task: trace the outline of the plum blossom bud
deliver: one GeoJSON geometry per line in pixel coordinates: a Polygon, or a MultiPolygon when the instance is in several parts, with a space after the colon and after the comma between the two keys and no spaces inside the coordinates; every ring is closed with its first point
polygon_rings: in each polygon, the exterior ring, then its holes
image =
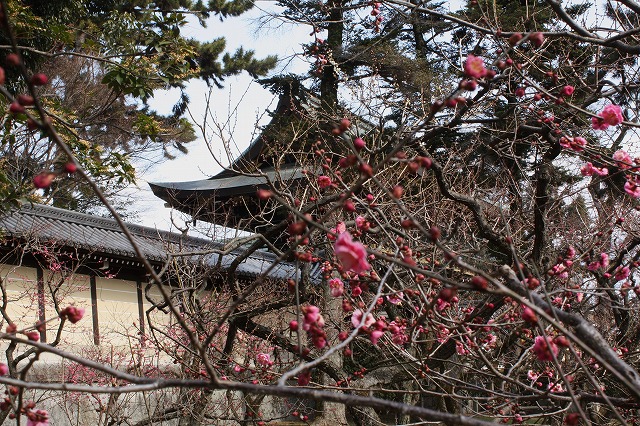
{"type": "Polygon", "coordinates": [[[73,306],[69,306],[60,311],[59,317],[63,319],[68,319],[73,325],[79,321],[83,318],[85,312],[85,308],[78,308],[73,306]]]}
{"type": "Polygon", "coordinates": [[[77,170],[77,165],[73,162],[69,161],[71,162],[67,162],[64,167],[65,172],[69,173],[70,174],[74,174],[77,170]]]}
{"type": "Polygon", "coordinates": [[[33,85],[38,86],[42,86],[47,84],[48,82],[48,78],[45,74],[41,73],[36,73],[31,77],[31,81],[33,85]]]}
{"type": "Polygon", "coordinates": [[[481,290],[486,290],[488,286],[488,282],[484,277],[480,276],[474,276],[471,281],[471,283],[476,289],[481,290]]]}
{"type": "Polygon", "coordinates": [[[534,46],[539,47],[544,43],[544,39],[545,39],[544,35],[540,32],[534,32],[529,34],[529,40],[534,46]]]}
{"type": "Polygon", "coordinates": [[[258,199],[265,201],[272,197],[273,193],[269,190],[265,189],[258,189],[257,191],[257,195],[258,199]]]}
{"type": "Polygon", "coordinates": [[[31,332],[26,332],[25,334],[28,339],[35,342],[39,341],[40,335],[40,333],[36,331],[29,331],[31,332]]]}
{"type": "Polygon", "coordinates": [[[534,311],[530,308],[530,307],[526,306],[522,308],[522,319],[527,322],[530,323],[534,324],[538,322],[538,318],[534,311]]]}
{"type": "Polygon", "coordinates": [[[53,173],[49,172],[43,172],[33,177],[33,184],[35,188],[40,189],[45,189],[49,187],[55,178],[57,176],[53,173]]]}
{"type": "Polygon", "coordinates": [[[360,137],[358,137],[353,140],[354,147],[357,151],[361,151],[366,145],[365,141],[360,137]]]}
{"type": "Polygon", "coordinates": [[[509,39],[509,44],[513,46],[517,44],[523,39],[523,35],[520,33],[514,33],[509,39]]]}

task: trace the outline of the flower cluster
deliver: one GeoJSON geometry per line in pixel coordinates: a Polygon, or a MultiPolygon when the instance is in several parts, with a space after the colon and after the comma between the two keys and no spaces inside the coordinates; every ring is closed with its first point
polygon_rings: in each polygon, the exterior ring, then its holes
{"type": "Polygon", "coordinates": [[[558,356],[559,348],[550,338],[542,336],[536,336],[532,350],[538,360],[543,361],[552,361],[554,356],[558,356]]]}
{"type": "Polygon", "coordinates": [[[559,143],[563,148],[567,149],[571,149],[577,152],[583,152],[587,144],[586,138],[578,137],[563,137],[559,139],[559,143]]]}
{"type": "Polygon", "coordinates": [[[601,253],[599,259],[590,263],[587,267],[589,271],[596,271],[600,269],[605,269],[608,267],[609,263],[609,255],[606,253],[601,253]]]}
{"type": "Polygon", "coordinates": [[[591,162],[587,162],[580,170],[582,175],[585,176],[591,176],[595,175],[600,176],[604,176],[608,175],[608,169],[604,167],[598,167],[594,166],[591,162]]]}
{"type": "Polygon", "coordinates": [[[303,328],[307,333],[313,344],[316,348],[321,349],[325,347],[327,343],[327,337],[326,333],[323,329],[325,322],[317,306],[310,305],[302,307],[303,319],[303,328]]]}
{"type": "Polygon", "coordinates": [[[351,322],[354,328],[360,327],[361,332],[369,333],[369,337],[372,344],[377,345],[378,341],[383,334],[387,327],[385,323],[382,319],[376,320],[370,312],[365,316],[363,310],[357,309],[352,313],[351,322]]]}

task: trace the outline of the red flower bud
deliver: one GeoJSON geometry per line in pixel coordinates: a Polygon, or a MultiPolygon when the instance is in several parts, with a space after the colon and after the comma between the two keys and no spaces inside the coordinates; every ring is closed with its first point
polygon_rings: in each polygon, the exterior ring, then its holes
{"type": "Polygon", "coordinates": [[[373,170],[371,166],[369,164],[365,163],[361,163],[359,167],[359,171],[365,176],[368,177],[372,177],[373,175],[373,170]]]}
{"type": "Polygon", "coordinates": [[[26,337],[30,340],[35,342],[39,341],[40,335],[40,333],[36,331],[31,331],[26,333],[25,332],[26,337]]]}
{"type": "Polygon", "coordinates": [[[72,174],[76,172],[77,170],[77,165],[73,162],[70,161],[65,164],[64,168],[67,173],[72,174]]]}
{"type": "Polygon", "coordinates": [[[433,242],[438,241],[441,236],[441,231],[438,227],[434,226],[432,226],[429,231],[430,233],[430,237],[433,242]]]}
{"type": "Polygon", "coordinates": [[[522,315],[522,319],[527,322],[530,323],[534,324],[538,322],[538,318],[534,311],[529,307],[524,306],[526,307],[523,307],[522,315]]]}
{"type": "Polygon", "coordinates": [[[480,276],[474,276],[471,281],[471,283],[476,289],[481,290],[486,290],[488,286],[488,282],[484,277],[480,276]]]}
{"type": "Polygon", "coordinates": [[[257,192],[257,196],[259,199],[264,201],[269,199],[273,195],[271,191],[266,189],[258,189],[257,192]]]}
{"type": "Polygon", "coordinates": [[[297,221],[299,222],[294,222],[290,224],[288,228],[290,235],[302,235],[305,231],[307,227],[307,224],[303,221],[297,221]]]}
{"type": "Polygon", "coordinates": [[[529,40],[534,46],[539,47],[544,43],[544,35],[540,32],[534,32],[529,35],[529,40]]]}
{"type": "Polygon", "coordinates": [[[16,97],[17,102],[21,105],[25,106],[29,106],[33,105],[35,101],[33,97],[29,95],[23,94],[21,94],[16,97]]]}
{"type": "Polygon", "coordinates": [[[33,177],[33,181],[34,187],[38,189],[44,189],[49,187],[55,178],[56,174],[49,172],[43,172],[33,177]]]}
{"type": "Polygon", "coordinates": [[[36,86],[42,86],[47,84],[48,82],[48,78],[45,74],[41,73],[37,73],[32,76],[31,79],[32,84],[36,86]]]}
{"type": "Polygon", "coordinates": [[[19,66],[21,61],[20,62],[20,58],[17,54],[13,53],[9,53],[5,58],[5,63],[10,66],[19,66]]]}
{"type": "Polygon", "coordinates": [[[439,299],[449,302],[450,301],[457,295],[457,289],[453,287],[444,287],[440,292],[438,296],[439,299]]]}
{"type": "Polygon", "coordinates": [[[509,38],[509,42],[511,46],[513,46],[517,44],[522,40],[523,36],[521,33],[515,33],[509,38]]]}
{"type": "Polygon", "coordinates": [[[344,118],[340,121],[339,126],[339,128],[341,132],[343,132],[347,130],[351,127],[351,123],[349,119],[345,118],[344,118]]]}
{"type": "Polygon", "coordinates": [[[17,102],[12,102],[9,107],[9,111],[13,114],[17,114],[25,112],[25,107],[17,102]]]}

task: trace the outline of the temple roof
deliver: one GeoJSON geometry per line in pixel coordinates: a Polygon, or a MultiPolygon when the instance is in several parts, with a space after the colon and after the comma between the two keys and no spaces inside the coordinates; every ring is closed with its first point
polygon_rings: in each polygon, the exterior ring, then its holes
{"type": "MultiPolygon", "coordinates": [[[[275,212],[268,218],[263,218],[262,204],[256,199],[256,189],[269,187],[268,182],[284,187],[298,184],[301,179],[306,178],[294,153],[313,156],[313,145],[317,139],[318,126],[322,121],[321,103],[319,99],[294,82],[285,83],[271,121],[243,153],[226,169],[214,176],[207,179],[184,182],[154,182],[149,184],[154,194],[165,201],[167,205],[189,214],[195,219],[255,232],[259,227],[286,219],[286,212],[275,212]]],[[[370,133],[376,127],[371,123],[343,109],[342,113],[353,118],[352,128],[342,135],[345,141],[353,137],[370,133]]]]}
{"type": "Polygon", "coordinates": [[[201,195],[214,194],[218,196],[229,196],[243,194],[255,194],[256,188],[263,186],[266,187],[268,180],[273,182],[280,181],[286,181],[298,179],[304,176],[299,167],[294,164],[290,164],[282,167],[277,170],[270,168],[262,170],[260,174],[246,174],[226,175],[229,177],[220,177],[217,175],[209,179],[181,182],[158,182],[149,184],[155,195],[163,199],[166,197],[172,197],[176,200],[180,201],[185,199],[195,191],[198,191],[201,195]]]}
{"type": "MultiPolygon", "coordinates": [[[[137,263],[138,259],[129,241],[115,220],[37,204],[25,204],[20,209],[0,215],[0,238],[7,244],[15,244],[16,240],[24,242],[30,239],[85,251],[95,255],[137,263]]],[[[157,264],[167,259],[167,253],[204,252],[211,250],[222,250],[224,244],[207,239],[194,237],[127,223],[127,227],[147,259],[157,264]]],[[[273,264],[278,264],[268,275],[273,278],[289,278],[295,276],[296,272],[294,265],[284,262],[279,262],[274,254],[257,250],[238,266],[237,273],[244,276],[255,276],[260,274],[273,264]]],[[[232,252],[223,256],[213,253],[190,256],[193,261],[205,266],[227,268],[243,250],[239,249],[236,253],[232,252]]]]}

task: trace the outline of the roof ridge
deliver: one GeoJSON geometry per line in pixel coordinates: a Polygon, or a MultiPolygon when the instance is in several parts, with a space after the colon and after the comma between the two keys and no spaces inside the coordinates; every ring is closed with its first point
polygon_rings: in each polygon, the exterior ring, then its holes
{"type": "MultiPolygon", "coordinates": [[[[97,216],[81,212],[68,210],[52,206],[41,204],[32,203],[30,204],[24,204],[18,209],[7,214],[19,214],[36,215],[56,219],[64,220],[75,224],[110,230],[118,232],[122,232],[121,228],[116,221],[112,218],[97,216]]],[[[152,227],[125,222],[126,227],[134,236],[138,235],[147,238],[153,238],[161,241],[177,243],[182,242],[190,242],[194,245],[221,245],[218,242],[198,237],[184,235],[152,227]]]]}

